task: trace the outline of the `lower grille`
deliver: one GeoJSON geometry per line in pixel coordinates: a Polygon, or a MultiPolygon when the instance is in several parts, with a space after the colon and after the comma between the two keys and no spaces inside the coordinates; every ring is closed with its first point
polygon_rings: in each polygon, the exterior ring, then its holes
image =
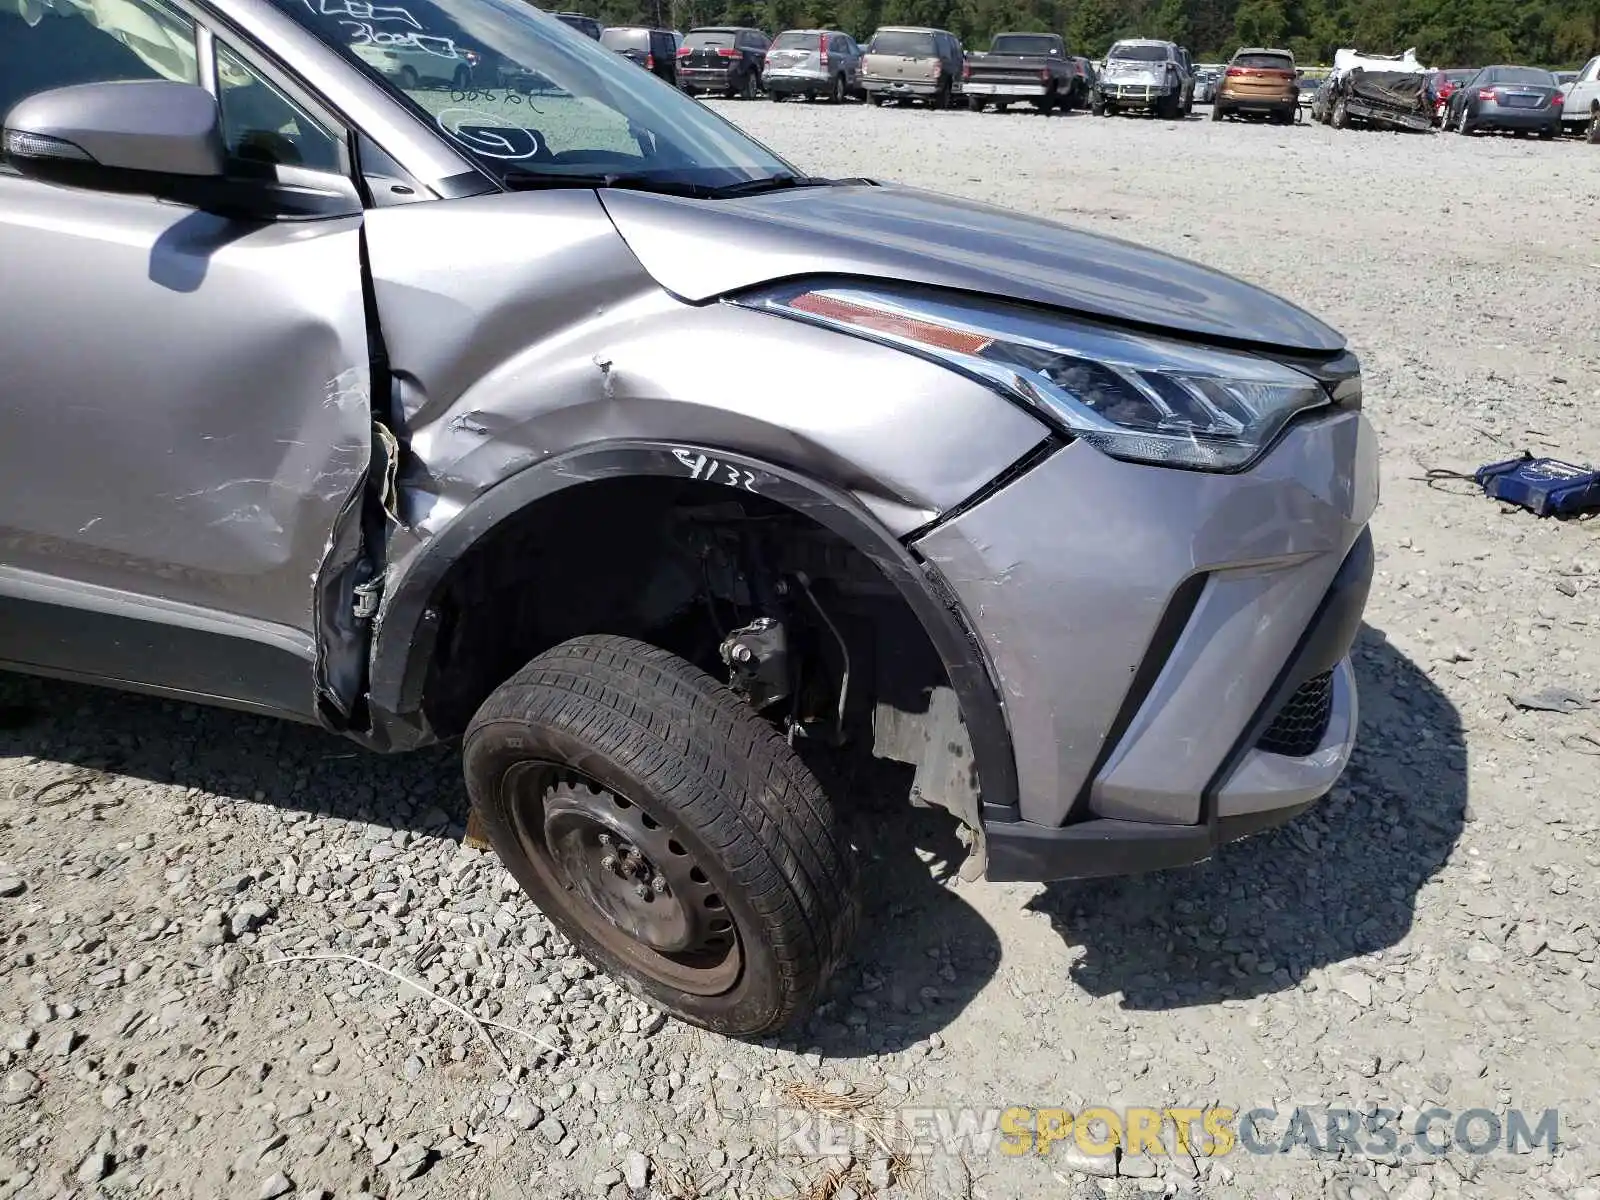
{"type": "Polygon", "coordinates": [[[1333,697],[1332,670],[1311,677],[1290,696],[1271,724],[1258,739],[1257,748],[1265,752],[1293,757],[1303,757],[1312,753],[1318,748],[1326,732],[1331,715],[1333,697]]]}

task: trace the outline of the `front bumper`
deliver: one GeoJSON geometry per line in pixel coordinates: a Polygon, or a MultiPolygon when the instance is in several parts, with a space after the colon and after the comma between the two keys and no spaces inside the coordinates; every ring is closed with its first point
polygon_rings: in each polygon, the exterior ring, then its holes
{"type": "Polygon", "coordinates": [[[1231,476],[1120,463],[1080,443],[1071,444],[915,544],[961,603],[992,665],[1011,735],[1020,798],[1016,810],[985,808],[990,879],[1040,879],[1148,870],[1204,857],[1219,841],[1282,821],[1330,790],[1350,758],[1356,721],[1355,689],[1346,657],[1359,626],[1373,565],[1366,524],[1377,502],[1376,448],[1370,427],[1358,411],[1302,420],[1258,465],[1231,476]],[[1308,695],[1319,705],[1314,726],[1284,734],[1275,722],[1282,709],[1297,717],[1308,695]]]}
{"type": "Polygon", "coordinates": [[[1168,97],[1177,94],[1177,88],[1167,84],[1106,82],[1102,81],[1098,86],[1103,100],[1114,104],[1137,106],[1153,105],[1168,97]]]}

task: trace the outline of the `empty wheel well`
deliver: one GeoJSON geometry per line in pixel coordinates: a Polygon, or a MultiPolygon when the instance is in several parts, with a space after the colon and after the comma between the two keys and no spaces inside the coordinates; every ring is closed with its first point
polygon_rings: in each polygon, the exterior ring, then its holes
{"type": "Polygon", "coordinates": [[[912,799],[949,809],[976,825],[978,782],[972,749],[945,666],[916,613],[880,566],[838,533],[774,500],[717,485],[657,476],[632,476],[588,482],[561,490],[503,521],[452,566],[429,602],[439,621],[422,689],[422,708],[432,729],[443,737],[459,735],[488,694],[537,654],[578,634],[615,633],[663,647],[747,691],[752,704],[786,733],[840,763],[865,753],[919,766],[912,799]],[[760,688],[747,688],[723,649],[729,638],[762,617],[782,625],[780,659],[760,688]]]}

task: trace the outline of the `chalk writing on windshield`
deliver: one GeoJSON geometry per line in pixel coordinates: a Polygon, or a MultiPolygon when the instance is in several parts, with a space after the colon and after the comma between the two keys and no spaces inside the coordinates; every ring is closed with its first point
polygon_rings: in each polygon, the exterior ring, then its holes
{"type": "MultiPolygon", "coordinates": [[[[453,38],[433,35],[407,8],[391,5],[375,5],[365,0],[300,0],[312,13],[337,19],[341,28],[348,30],[351,47],[373,46],[391,50],[413,50],[444,58],[476,62],[476,56],[460,52],[453,38]]],[[[480,156],[506,161],[516,161],[536,157],[542,150],[537,133],[508,122],[506,118],[477,109],[459,106],[462,100],[496,101],[492,92],[457,88],[451,92],[452,102],[458,105],[439,112],[434,119],[443,133],[480,156]]],[[[522,89],[506,89],[505,98],[515,104],[523,103],[522,89]]]]}
{"type": "Polygon", "coordinates": [[[453,39],[419,32],[426,29],[409,10],[398,6],[377,6],[362,0],[301,0],[307,9],[316,14],[339,18],[340,27],[349,31],[351,46],[371,45],[393,48],[412,49],[440,57],[453,59],[461,57],[453,39]],[[386,22],[400,23],[411,28],[403,31],[379,27],[386,22]]]}
{"type": "Polygon", "coordinates": [[[441,110],[436,119],[441,130],[458,142],[482,156],[501,160],[514,161],[535,158],[540,152],[539,138],[534,131],[508,124],[505,118],[470,108],[457,107],[441,110]]]}

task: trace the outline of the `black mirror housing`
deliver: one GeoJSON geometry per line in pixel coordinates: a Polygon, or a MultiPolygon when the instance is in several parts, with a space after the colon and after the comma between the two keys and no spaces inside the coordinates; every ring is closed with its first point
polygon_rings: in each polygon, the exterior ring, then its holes
{"type": "Polygon", "coordinates": [[[183,191],[182,184],[222,179],[228,162],[217,105],[210,93],[195,85],[164,81],[125,81],[85,84],[40,92],[18,103],[7,116],[2,140],[6,160],[26,177],[102,190],[166,196],[183,191]]]}

